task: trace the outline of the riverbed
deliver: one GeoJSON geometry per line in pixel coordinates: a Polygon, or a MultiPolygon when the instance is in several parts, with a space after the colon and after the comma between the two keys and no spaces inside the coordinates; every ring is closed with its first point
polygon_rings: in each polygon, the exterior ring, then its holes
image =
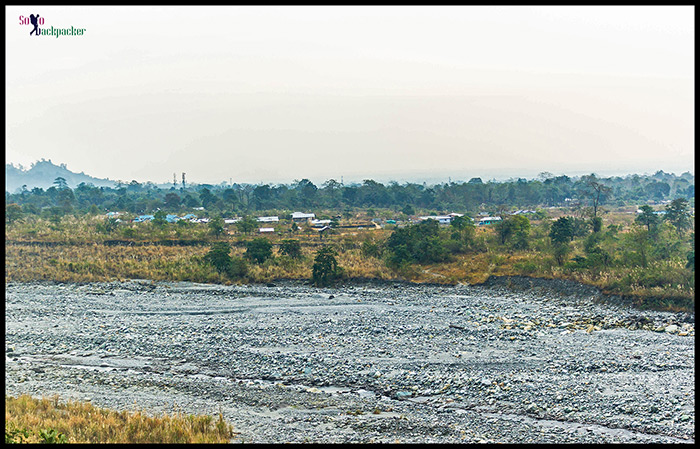
{"type": "Polygon", "coordinates": [[[694,314],[645,311],[603,301],[594,293],[482,286],[425,286],[405,284],[360,284],[320,290],[294,281],[265,285],[227,286],[137,281],[84,284],[6,284],[5,341],[5,393],[87,400],[100,407],[156,413],[179,411],[223,416],[238,432],[232,442],[279,443],[289,442],[554,443],[694,443],[694,340],[694,314]]]}

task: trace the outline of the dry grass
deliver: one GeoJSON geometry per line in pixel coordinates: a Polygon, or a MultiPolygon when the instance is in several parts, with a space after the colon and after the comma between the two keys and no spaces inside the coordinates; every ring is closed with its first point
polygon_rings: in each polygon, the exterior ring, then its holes
{"type": "Polygon", "coordinates": [[[69,401],[65,403],[60,402],[58,397],[37,399],[27,395],[16,397],[5,395],[5,425],[6,431],[13,429],[27,429],[33,432],[27,442],[40,442],[39,430],[52,429],[65,435],[68,443],[229,443],[235,434],[232,427],[224,421],[220,413],[217,421],[211,416],[201,416],[189,415],[177,412],[172,415],[148,416],[140,411],[126,411],[120,412],[97,408],[86,402],[69,401]]]}
{"type": "MultiPolygon", "coordinates": [[[[314,232],[264,235],[275,245],[284,239],[292,238],[301,241],[302,258],[296,261],[275,251],[275,257],[261,265],[249,264],[248,275],[243,279],[232,279],[201,260],[209,250],[209,246],[165,246],[156,244],[164,235],[148,237],[151,229],[144,223],[140,246],[109,246],[102,243],[108,236],[95,234],[90,220],[68,218],[57,228],[42,220],[6,228],[6,281],[98,282],[131,279],[149,279],[157,281],[185,281],[227,284],[242,282],[269,282],[279,279],[311,279],[315,252],[322,246],[331,245],[338,251],[338,261],[347,277],[452,284],[462,283],[477,284],[485,282],[489,276],[520,275],[545,278],[568,279],[599,287],[608,293],[633,296],[643,301],[669,300],[665,309],[670,310],[675,307],[672,302],[679,298],[682,303],[694,304],[694,282],[687,280],[673,284],[665,281],[688,271],[682,265],[643,269],[632,267],[609,267],[604,270],[574,270],[557,266],[547,248],[538,243],[543,237],[532,243],[535,250],[510,253],[494,244],[494,229],[477,228],[477,236],[487,241],[488,251],[454,256],[449,262],[427,265],[413,265],[394,271],[388,268],[382,259],[363,254],[361,249],[364,240],[379,244],[391,234],[391,230],[368,229],[337,232],[323,237],[314,232]],[[53,246],[19,244],[20,241],[41,241],[57,244],[53,246]]],[[[627,226],[634,220],[634,214],[625,210],[603,214],[604,225],[619,224],[627,226]]],[[[224,238],[231,243],[238,243],[232,250],[232,255],[240,257],[245,253],[244,242],[259,236],[237,234],[224,238]]],[[[575,242],[573,254],[583,254],[582,242],[575,242]]],[[[190,229],[187,238],[202,237],[196,232],[190,229]]]]}

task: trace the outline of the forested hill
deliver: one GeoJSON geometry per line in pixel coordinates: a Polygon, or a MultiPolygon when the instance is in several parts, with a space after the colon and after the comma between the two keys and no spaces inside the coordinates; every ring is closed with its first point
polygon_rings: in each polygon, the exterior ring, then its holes
{"type": "Polygon", "coordinates": [[[115,182],[108,179],[103,179],[97,178],[81,173],[75,173],[68,169],[65,164],[56,165],[50,160],[43,159],[32,164],[30,168],[26,170],[11,164],[6,164],[6,175],[5,188],[6,192],[14,193],[24,185],[29,190],[38,187],[43,189],[47,189],[55,185],[56,178],[63,178],[66,182],[67,187],[72,188],[76,187],[81,183],[90,183],[96,186],[115,187],[115,182]]]}

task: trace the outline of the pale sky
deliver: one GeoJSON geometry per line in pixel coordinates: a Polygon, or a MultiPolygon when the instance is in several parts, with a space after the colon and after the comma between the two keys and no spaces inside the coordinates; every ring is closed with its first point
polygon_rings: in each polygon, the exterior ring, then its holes
{"type": "Polygon", "coordinates": [[[188,182],[288,183],[305,177],[319,184],[326,180],[409,180],[534,177],[541,172],[574,175],[594,172],[602,175],[694,171],[694,6],[536,6],[380,6],[205,6],[140,7],[136,6],[6,6],[6,161],[25,165],[42,158],[66,164],[70,170],[113,180],[166,182],[186,171],[188,182]],[[19,25],[19,17],[38,13],[44,20],[43,28],[85,28],[84,36],[30,36],[32,25],[19,25]]]}

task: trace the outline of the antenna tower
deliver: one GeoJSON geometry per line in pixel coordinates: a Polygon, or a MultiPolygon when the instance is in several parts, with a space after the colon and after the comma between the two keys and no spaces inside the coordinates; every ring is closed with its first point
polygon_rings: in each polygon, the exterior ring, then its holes
{"type": "Polygon", "coordinates": [[[182,188],[185,189],[186,185],[185,176],[185,172],[182,172],[182,188]]]}

